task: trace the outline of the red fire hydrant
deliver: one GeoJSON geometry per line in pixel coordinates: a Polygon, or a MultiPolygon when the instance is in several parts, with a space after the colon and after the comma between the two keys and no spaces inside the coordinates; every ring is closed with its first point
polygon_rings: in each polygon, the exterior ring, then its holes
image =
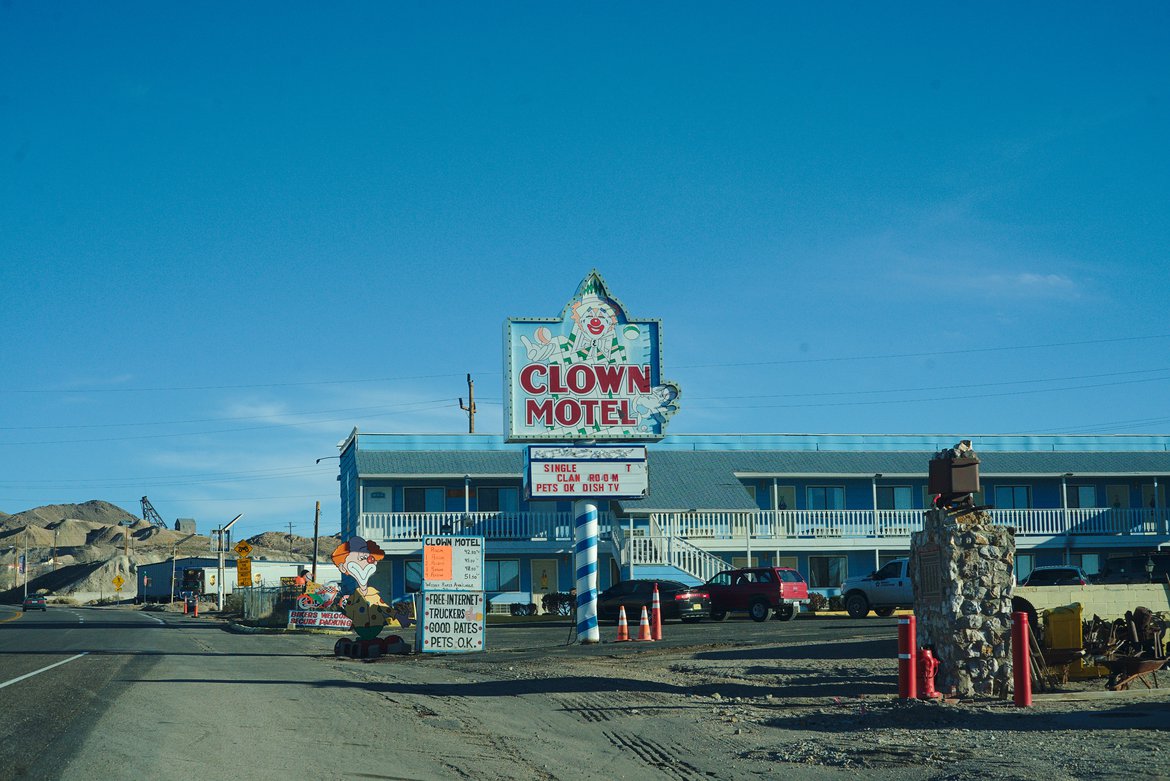
{"type": "Polygon", "coordinates": [[[941,698],[942,694],[936,690],[934,685],[939,663],[934,657],[931,648],[921,648],[918,660],[918,695],[920,699],[930,699],[941,698]]]}

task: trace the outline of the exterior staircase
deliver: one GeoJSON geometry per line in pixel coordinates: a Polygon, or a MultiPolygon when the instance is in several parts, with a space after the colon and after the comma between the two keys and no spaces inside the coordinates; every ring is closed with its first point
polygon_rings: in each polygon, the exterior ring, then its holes
{"type": "Polygon", "coordinates": [[[632,535],[617,522],[612,527],[613,533],[611,539],[615,559],[619,562],[623,577],[629,577],[632,568],[634,579],[650,579],[673,580],[692,586],[703,583],[728,566],[725,561],[705,551],[678,537],[664,534],[655,521],[651,520],[647,528],[637,528],[632,535]]]}

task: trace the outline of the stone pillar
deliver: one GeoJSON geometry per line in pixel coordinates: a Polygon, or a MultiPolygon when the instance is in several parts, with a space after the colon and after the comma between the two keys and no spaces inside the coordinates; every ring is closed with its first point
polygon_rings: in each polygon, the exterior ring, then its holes
{"type": "Polygon", "coordinates": [[[931,647],[939,665],[935,686],[946,695],[1006,697],[1011,687],[1011,604],[1015,547],[1013,528],[993,524],[988,513],[978,510],[955,516],[940,508],[926,511],[922,531],[912,534],[910,564],[919,647],[931,647]]]}

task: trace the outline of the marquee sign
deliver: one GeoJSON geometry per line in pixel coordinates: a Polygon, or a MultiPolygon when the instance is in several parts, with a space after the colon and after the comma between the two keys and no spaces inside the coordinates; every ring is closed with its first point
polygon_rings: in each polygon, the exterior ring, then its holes
{"type": "Polygon", "coordinates": [[[509,441],[542,440],[569,441],[594,440],[654,441],[663,438],[668,419],[678,410],[681,391],[677,383],[661,380],[661,337],[659,320],[635,320],[627,316],[624,306],[613,297],[598,271],[591,271],[557,319],[511,318],[505,324],[505,433],[509,441]]]}
{"type": "Polygon", "coordinates": [[[646,445],[606,445],[582,447],[529,445],[525,478],[525,494],[528,499],[558,499],[598,497],[602,499],[638,499],[646,497],[648,490],[646,445]]]}

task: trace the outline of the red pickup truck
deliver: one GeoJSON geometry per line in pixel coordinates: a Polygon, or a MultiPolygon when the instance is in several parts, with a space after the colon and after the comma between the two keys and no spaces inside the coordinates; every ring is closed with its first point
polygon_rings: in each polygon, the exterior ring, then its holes
{"type": "Polygon", "coordinates": [[[796,569],[775,567],[757,567],[751,568],[728,570],[717,574],[704,585],[703,590],[710,594],[712,620],[721,621],[732,611],[745,611],[757,622],[765,621],[772,612],[778,620],[790,620],[795,617],[800,603],[808,603],[808,586],[796,569]]]}

